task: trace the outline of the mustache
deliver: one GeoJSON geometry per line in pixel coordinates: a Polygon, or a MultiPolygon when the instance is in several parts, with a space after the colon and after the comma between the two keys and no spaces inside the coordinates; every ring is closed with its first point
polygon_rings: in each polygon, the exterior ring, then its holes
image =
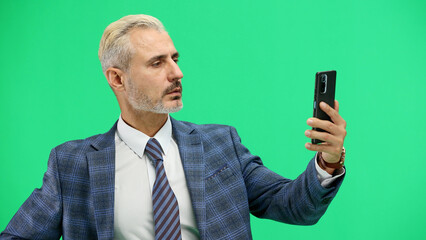
{"type": "Polygon", "coordinates": [[[182,85],[180,81],[174,81],[172,85],[167,88],[163,93],[163,97],[164,96],[171,92],[177,88],[180,88],[181,92],[183,91],[182,85]]]}

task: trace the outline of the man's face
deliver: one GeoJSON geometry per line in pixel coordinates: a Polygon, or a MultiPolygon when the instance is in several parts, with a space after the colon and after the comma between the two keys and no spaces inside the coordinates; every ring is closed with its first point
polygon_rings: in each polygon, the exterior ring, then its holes
{"type": "Polygon", "coordinates": [[[131,106],[136,110],[148,111],[158,113],[167,113],[179,111],[182,107],[182,92],[181,79],[183,75],[177,64],[178,58],[178,54],[170,37],[166,32],[162,32],[152,29],[135,29],[130,32],[130,41],[134,48],[135,53],[130,63],[128,74],[128,80],[125,85],[128,100],[131,106]]]}

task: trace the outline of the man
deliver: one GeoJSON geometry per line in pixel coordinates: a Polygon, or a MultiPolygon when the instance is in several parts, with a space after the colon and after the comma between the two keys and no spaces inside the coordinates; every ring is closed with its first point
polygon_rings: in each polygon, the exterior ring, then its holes
{"type": "Polygon", "coordinates": [[[304,133],[310,138],[321,139],[327,143],[319,145],[306,144],[307,149],[319,152],[306,169],[295,181],[281,177],[263,166],[259,158],[250,154],[242,144],[234,128],[220,125],[199,125],[178,121],[170,117],[169,113],[179,111],[182,107],[182,73],[177,64],[179,55],[160,21],[148,15],[134,15],[124,17],[108,26],[102,37],[99,50],[99,56],[104,74],[118,101],[122,114],[111,130],[104,134],[62,144],[52,150],[41,189],[36,189],[17,212],[2,234],[0,239],[59,239],[61,235],[65,239],[251,239],[249,213],[261,218],[267,218],[292,224],[315,224],[324,213],[341,184],[345,170],[342,165],[344,157],[343,146],[346,123],[338,113],[338,102],[335,110],[322,102],[321,107],[331,118],[333,122],[311,119],[307,120],[310,126],[325,129],[330,133],[308,130],[304,133]]]}

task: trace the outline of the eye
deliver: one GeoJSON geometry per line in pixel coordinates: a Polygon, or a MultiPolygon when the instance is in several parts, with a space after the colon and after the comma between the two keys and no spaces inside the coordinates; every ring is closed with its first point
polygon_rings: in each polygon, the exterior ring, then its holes
{"type": "Polygon", "coordinates": [[[179,59],[178,61],[178,58],[174,58],[173,61],[176,63],[178,63],[179,59]]]}
{"type": "Polygon", "coordinates": [[[152,66],[155,67],[159,67],[160,66],[162,62],[160,61],[156,61],[152,63],[152,66]]]}

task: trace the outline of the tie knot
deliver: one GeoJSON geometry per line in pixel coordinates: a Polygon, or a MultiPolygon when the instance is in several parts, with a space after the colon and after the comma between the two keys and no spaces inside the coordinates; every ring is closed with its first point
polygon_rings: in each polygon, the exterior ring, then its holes
{"type": "Polygon", "coordinates": [[[163,160],[162,157],[162,153],[163,151],[159,142],[154,138],[150,138],[148,142],[147,143],[145,150],[149,158],[153,161],[154,161],[154,164],[156,164],[158,160],[163,160]]]}

